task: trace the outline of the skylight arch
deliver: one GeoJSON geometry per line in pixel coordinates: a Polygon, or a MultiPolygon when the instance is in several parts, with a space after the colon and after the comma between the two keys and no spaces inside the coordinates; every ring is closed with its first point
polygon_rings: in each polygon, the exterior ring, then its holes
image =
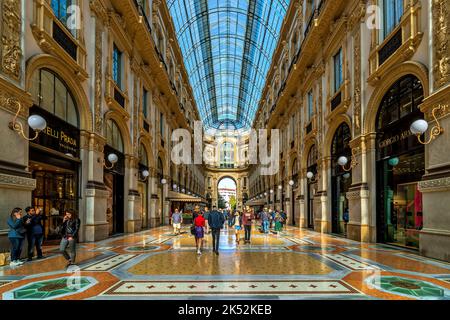
{"type": "Polygon", "coordinates": [[[171,13],[187,71],[204,126],[216,128],[224,123],[232,123],[233,128],[242,129],[251,127],[263,89],[274,51],[278,42],[281,26],[289,4],[289,0],[166,0],[171,13]]]}

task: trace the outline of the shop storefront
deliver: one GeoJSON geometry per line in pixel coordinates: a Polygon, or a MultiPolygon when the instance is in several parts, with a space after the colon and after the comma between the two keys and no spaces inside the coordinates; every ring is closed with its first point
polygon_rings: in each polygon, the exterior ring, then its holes
{"type": "Polygon", "coordinates": [[[33,177],[36,181],[36,188],[32,193],[31,205],[42,209],[45,216],[44,225],[44,239],[48,241],[60,238],[56,231],[57,226],[61,225],[65,211],[69,209],[78,210],[80,194],[80,141],[79,118],[75,101],[70,91],[64,82],[55,74],[51,71],[46,69],[40,69],[33,74],[31,91],[34,102],[34,106],[30,110],[30,114],[36,114],[42,116],[47,121],[47,127],[34,141],[30,142],[29,153],[29,166],[33,177]]]}
{"type": "Polygon", "coordinates": [[[307,188],[306,192],[307,206],[307,227],[314,230],[314,200],[315,192],[317,184],[317,172],[318,174],[317,165],[317,159],[318,155],[316,145],[313,145],[310,149],[307,160],[307,172],[311,172],[315,178],[307,179],[307,188]]]}
{"type": "Polygon", "coordinates": [[[414,248],[419,248],[419,233],[423,226],[422,195],[418,188],[418,184],[425,172],[425,165],[424,146],[418,142],[417,137],[410,132],[410,125],[413,121],[424,117],[418,108],[423,99],[423,87],[419,80],[413,76],[405,76],[395,83],[386,94],[381,103],[377,119],[377,237],[379,242],[394,244],[414,248]]]}
{"type": "Polygon", "coordinates": [[[342,123],[337,129],[333,138],[331,150],[331,181],[332,203],[332,233],[343,235],[346,235],[344,214],[348,216],[349,206],[348,199],[346,198],[346,194],[349,190],[352,184],[351,171],[345,171],[343,167],[338,164],[338,158],[342,156],[349,158],[351,157],[351,150],[349,143],[351,140],[351,132],[349,127],[346,123],[342,123]]]}
{"type": "Polygon", "coordinates": [[[104,148],[105,162],[104,179],[104,183],[108,193],[106,214],[108,225],[109,235],[112,235],[124,232],[124,186],[125,164],[125,157],[123,153],[124,148],[123,141],[120,131],[115,122],[111,120],[108,120],[106,130],[107,144],[104,148]],[[111,154],[115,154],[118,160],[113,166],[109,161],[107,156],[111,154]]]}

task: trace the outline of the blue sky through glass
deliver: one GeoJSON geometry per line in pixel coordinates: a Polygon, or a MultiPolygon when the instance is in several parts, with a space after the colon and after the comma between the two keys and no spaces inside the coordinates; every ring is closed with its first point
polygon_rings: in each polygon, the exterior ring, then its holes
{"type": "Polygon", "coordinates": [[[201,117],[206,127],[242,129],[251,127],[258,105],[274,51],[278,42],[280,29],[289,4],[289,0],[166,0],[172,16],[192,88],[201,117]]]}

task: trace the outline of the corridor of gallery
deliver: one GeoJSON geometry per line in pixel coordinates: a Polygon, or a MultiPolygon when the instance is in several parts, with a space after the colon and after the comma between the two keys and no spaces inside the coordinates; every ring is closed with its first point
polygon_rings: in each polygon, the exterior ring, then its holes
{"type": "Polygon", "coordinates": [[[450,264],[422,257],[411,251],[380,244],[367,244],[303,229],[289,228],[280,234],[262,234],[254,226],[251,244],[236,244],[233,230],[222,230],[219,256],[213,255],[210,249],[212,241],[208,234],[205,239],[205,247],[201,256],[196,255],[194,239],[186,226],[180,236],[172,235],[172,228],[163,227],[147,231],[108,239],[100,242],[79,244],[78,266],[65,269],[65,261],[55,247],[45,247],[46,259],[28,263],[16,268],[0,267],[0,298],[5,300],[14,299],[57,299],[61,300],[76,299],[165,299],[176,298],[191,299],[226,298],[256,299],[450,299],[450,264]]]}

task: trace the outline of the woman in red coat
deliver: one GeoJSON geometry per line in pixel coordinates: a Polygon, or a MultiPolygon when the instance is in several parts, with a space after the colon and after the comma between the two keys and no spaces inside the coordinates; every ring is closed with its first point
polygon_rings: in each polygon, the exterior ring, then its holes
{"type": "Polygon", "coordinates": [[[205,219],[203,216],[203,212],[199,211],[197,216],[194,220],[195,234],[195,238],[197,250],[197,254],[199,255],[203,254],[201,252],[203,241],[204,235],[205,219]]]}

